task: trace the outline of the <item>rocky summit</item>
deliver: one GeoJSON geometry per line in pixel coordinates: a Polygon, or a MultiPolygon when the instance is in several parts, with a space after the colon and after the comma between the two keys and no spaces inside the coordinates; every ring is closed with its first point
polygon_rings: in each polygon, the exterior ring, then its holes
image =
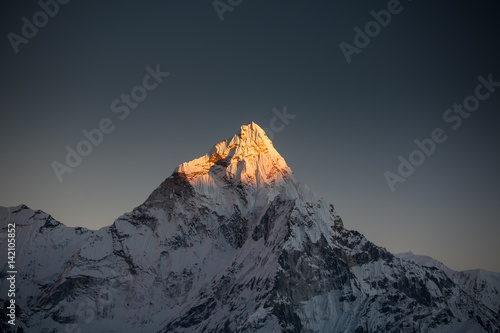
{"type": "MultiPolygon", "coordinates": [[[[19,332],[320,332],[500,332],[499,279],[481,279],[489,285],[481,289],[464,286],[472,280],[460,275],[455,278],[437,265],[425,265],[412,257],[396,256],[367,240],[362,234],[345,228],[334,207],[315,195],[308,187],[295,179],[291,170],[262,129],[251,122],[232,137],[217,144],[204,156],[178,166],[170,176],[154,190],[144,203],[120,217],[109,226],[98,230],[67,227],[42,211],[20,206],[0,209],[1,243],[2,253],[6,253],[8,223],[16,224],[16,263],[17,267],[16,302],[17,326],[13,326],[2,320],[0,331],[19,332]]],[[[7,314],[8,266],[1,264],[0,292],[2,319],[7,314]]]]}

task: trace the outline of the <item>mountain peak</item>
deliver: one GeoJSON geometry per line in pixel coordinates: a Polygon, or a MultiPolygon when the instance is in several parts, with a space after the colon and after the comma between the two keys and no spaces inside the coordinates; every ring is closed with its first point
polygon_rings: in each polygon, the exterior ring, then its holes
{"type": "Polygon", "coordinates": [[[247,184],[254,184],[261,185],[274,183],[291,172],[285,161],[277,151],[263,129],[257,123],[252,122],[240,127],[240,131],[227,140],[221,141],[212,147],[208,153],[201,157],[186,163],[182,163],[175,169],[174,173],[178,173],[184,176],[192,183],[200,182],[205,183],[217,183],[221,180],[235,181],[247,184]]]}
{"type": "Polygon", "coordinates": [[[239,132],[235,134],[232,138],[222,141],[213,146],[213,147],[208,153],[211,159],[218,160],[223,156],[225,158],[232,153],[233,157],[237,156],[242,159],[251,153],[257,154],[268,152],[270,147],[274,147],[271,141],[267,136],[263,129],[255,123],[253,122],[246,125],[242,125],[239,132]],[[228,155],[223,153],[227,151],[228,155]],[[235,150],[231,152],[232,148],[235,150]]]}
{"type": "MultiPolygon", "coordinates": [[[[448,276],[437,266],[396,259],[392,254],[372,243],[358,232],[345,229],[333,206],[320,199],[304,185],[295,180],[289,168],[259,126],[251,122],[231,138],[220,142],[203,157],[182,165],[153,192],[144,204],[118,218],[111,226],[92,231],[82,228],[68,228],[40,211],[34,211],[22,206],[0,209],[0,244],[6,244],[8,224],[15,224],[16,242],[16,269],[24,273],[16,275],[16,284],[25,287],[16,289],[15,310],[17,331],[42,332],[61,332],[71,326],[85,332],[255,332],[422,332],[499,332],[500,276],[481,271],[448,276]],[[82,303],[91,318],[80,313],[82,303]]],[[[0,278],[0,295],[6,295],[12,282],[0,278]]],[[[10,326],[0,320],[0,332],[13,332],[10,326]]],[[[8,268],[5,264],[2,269],[3,276],[8,268]]]]}
{"type": "Polygon", "coordinates": [[[272,145],[272,143],[263,129],[258,125],[254,122],[253,121],[246,125],[242,125],[240,128],[240,132],[237,134],[243,142],[249,141],[253,142],[266,141],[270,144],[272,145]]]}

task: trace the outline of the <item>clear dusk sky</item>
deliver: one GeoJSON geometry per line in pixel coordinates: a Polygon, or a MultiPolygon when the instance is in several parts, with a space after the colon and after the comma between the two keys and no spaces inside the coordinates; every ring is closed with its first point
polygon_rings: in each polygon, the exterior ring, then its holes
{"type": "Polygon", "coordinates": [[[294,172],[297,179],[334,204],[348,228],[363,232],[368,239],[394,253],[408,251],[431,256],[458,270],[477,268],[500,271],[500,82],[500,6],[498,0],[478,1],[298,1],[230,0],[212,1],[67,1],[41,1],[51,15],[45,14],[39,2],[6,0],[0,4],[1,49],[0,78],[0,206],[24,205],[45,211],[64,224],[95,229],[111,224],[117,217],[139,205],[181,163],[204,155],[214,144],[233,135],[241,126],[252,121],[272,131],[274,145],[294,172]],[[99,144],[67,173],[67,146],[75,151],[87,132],[100,127],[106,131],[99,144]],[[423,162],[414,140],[430,139],[436,127],[435,138],[441,141],[423,162]],[[404,182],[398,181],[399,155],[418,164],[404,182]],[[272,119],[286,107],[288,125],[272,119]],[[394,192],[383,174],[391,172],[394,192]],[[59,166],[62,183],[57,176],[53,165],[59,166]]]}

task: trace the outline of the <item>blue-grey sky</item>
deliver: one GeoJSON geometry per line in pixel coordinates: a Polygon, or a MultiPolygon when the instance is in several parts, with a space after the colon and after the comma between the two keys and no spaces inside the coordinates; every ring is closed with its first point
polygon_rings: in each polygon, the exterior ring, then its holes
{"type": "Polygon", "coordinates": [[[111,224],[117,217],[142,203],[178,164],[202,156],[217,142],[231,136],[244,124],[254,121],[264,128],[272,128],[273,107],[297,116],[273,136],[274,145],[295,173],[296,178],[335,205],[347,228],[362,232],[373,242],[393,252],[411,251],[437,258],[455,270],[483,268],[500,272],[500,180],[497,173],[500,168],[500,88],[494,84],[478,89],[483,101],[474,97],[481,77],[500,83],[499,1],[376,1],[305,1],[219,0],[219,14],[211,1],[70,1],[55,8],[54,1],[41,0],[53,17],[39,13],[42,9],[38,1],[7,1],[1,3],[0,122],[0,206],[27,204],[30,208],[44,210],[66,225],[98,228],[111,224]],[[447,137],[404,182],[396,183],[392,192],[383,174],[387,171],[397,174],[400,155],[407,159],[417,147],[413,140],[430,138],[435,128],[441,128],[447,137]],[[52,168],[53,161],[66,164],[66,145],[75,149],[84,137],[82,130],[92,131],[107,117],[113,127],[71,173],[63,173],[61,183],[52,168]],[[370,43],[355,38],[357,26],[362,32],[374,17],[370,12],[390,9],[391,20],[381,14],[385,26],[369,24],[370,43]],[[458,124],[458,112],[444,113],[466,99],[475,110],[458,124]],[[165,77],[145,79],[149,90],[139,87],[148,73],[158,67],[165,77]],[[120,96],[133,92],[141,101],[128,108],[120,96]],[[350,44],[350,64],[341,50],[340,43],[350,44]],[[29,30],[35,19],[38,31],[29,30]]]}

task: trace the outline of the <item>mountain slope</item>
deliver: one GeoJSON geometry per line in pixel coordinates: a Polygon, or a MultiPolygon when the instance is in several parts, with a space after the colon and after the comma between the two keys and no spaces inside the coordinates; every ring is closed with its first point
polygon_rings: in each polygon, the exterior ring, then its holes
{"type": "Polygon", "coordinates": [[[478,269],[461,271],[454,271],[436,259],[427,256],[414,254],[411,252],[410,252],[396,254],[396,257],[414,262],[422,266],[433,267],[441,269],[452,280],[466,291],[470,295],[488,308],[497,313],[500,313],[500,273],[487,271],[482,269],[478,269]]]}
{"type": "MultiPolygon", "coordinates": [[[[333,206],[328,204],[295,179],[290,169],[259,126],[253,123],[243,126],[233,137],[217,144],[203,157],[178,166],[170,177],[157,187],[143,204],[120,217],[110,226],[96,231],[68,228],[54,221],[47,215],[22,206],[0,209],[1,228],[12,222],[17,223],[18,251],[18,291],[21,322],[27,332],[75,331],[91,332],[427,332],[466,329],[471,332],[496,332],[500,327],[498,310],[488,308],[470,296],[441,270],[398,259],[384,249],[373,244],[358,232],[345,229],[333,206]]],[[[3,278],[0,283],[0,295],[6,295],[7,284],[3,278]]],[[[1,246],[5,248],[6,238],[2,231],[1,246]]]]}

